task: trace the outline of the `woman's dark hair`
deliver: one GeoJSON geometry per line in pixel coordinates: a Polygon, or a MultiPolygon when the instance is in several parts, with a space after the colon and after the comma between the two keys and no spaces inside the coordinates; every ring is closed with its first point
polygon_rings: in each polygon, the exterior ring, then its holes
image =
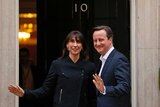
{"type": "Polygon", "coordinates": [[[80,41],[81,44],[82,42],[82,46],[83,48],[80,54],[81,59],[84,60],[88,60],[89,59],[88,48],[86,42],[86,41],[83,35],[80,31],[76,30],[72,31],[67,35],[67,36],[64,41],[63,46],[62,58],[68,56],[69,54],[69,52],[66,46],[69,41],[74,37],[76,38],[76,40],[80,41]]]}

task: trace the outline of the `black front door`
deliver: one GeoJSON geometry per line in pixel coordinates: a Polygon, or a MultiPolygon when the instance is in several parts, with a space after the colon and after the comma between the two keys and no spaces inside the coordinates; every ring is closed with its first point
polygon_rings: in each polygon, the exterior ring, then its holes
{"type": "Polygon", "coordinates": [[[129,4],[129,0],[37,0],[37,63],[38,67],[42,72],[47,73],[50,66],[52,60],[56,59],[61,56],[61,52],[63,41],[67,34],[72,30],[80,30],[85,36],[87,40],[91,50],[91,59],[95,62],[97,57],[98,59],[98,54],[93,50],[92,36],[90,33],[93,26],[100,25],[109,25],[112,29],[114,33],[114,46],[123,53],[129,58],[130,56],[130,20],[129,13],[130,15],[129,4]]]}

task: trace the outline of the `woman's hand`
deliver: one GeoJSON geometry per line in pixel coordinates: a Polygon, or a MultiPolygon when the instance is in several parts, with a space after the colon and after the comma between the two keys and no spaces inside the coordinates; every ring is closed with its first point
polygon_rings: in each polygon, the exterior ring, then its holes
{"type": "Polygon", "coordinates": [[[24,90],[20,87],[16,85],[9,85],[8,88],[9,91],[14,94],[20,97],[23,97],[24,93],[24,90]]]}

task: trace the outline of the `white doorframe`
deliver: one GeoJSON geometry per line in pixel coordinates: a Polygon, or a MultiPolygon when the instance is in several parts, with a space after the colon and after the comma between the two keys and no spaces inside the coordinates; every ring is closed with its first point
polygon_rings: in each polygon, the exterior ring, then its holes
{"type": "Polygon", "coordinates": [[[131,9],[130,14],[131,30],[131,53],[130,51],[131,55],[131,99],[132,107],[137,107],[137,81],[136,70],[137,72],[136,67],[136,5],[135,0],[130,0],[130,7],[131,9]]]}

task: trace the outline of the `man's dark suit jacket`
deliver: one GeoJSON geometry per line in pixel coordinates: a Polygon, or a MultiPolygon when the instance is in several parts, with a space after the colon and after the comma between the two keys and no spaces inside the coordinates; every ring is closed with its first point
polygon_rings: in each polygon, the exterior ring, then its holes
{"type": "Polygon", "coordinates": [[[110,54],[107,59],[104,66],[102,71],[101,78],[103,79],[106,90],[106,94],[104,95],[98,92],[97,99],[97,107],[129,107],[130,103],[130,88],[131,90],[130,83],[130,66],[128,60],[123,54],[119,52],[115,49],[110,53],[110,54]]]}

